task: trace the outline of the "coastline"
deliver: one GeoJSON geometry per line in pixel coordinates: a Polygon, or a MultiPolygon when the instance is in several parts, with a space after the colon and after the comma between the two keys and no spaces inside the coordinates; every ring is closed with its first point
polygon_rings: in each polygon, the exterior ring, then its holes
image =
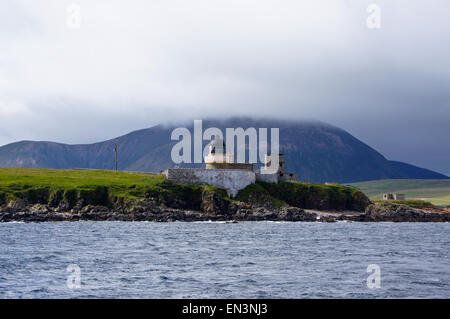
{"type": "Polygon", "coordinates": [[[319,222],[336,222],[340,221],[361,222],[450,222],[450,212],[440,211],[427,211],[406,206],[388,203],[377,203],[369,205],[364,212],[354,211],[323,211],[287,206],[277,208],[255,207],[248,207],[248,205],[237,205],[221,211],[213,210],[193,210],[156,206],[150,201],[141,201],[128,208],[116,209],[110,209],[105,206],[99,206],[87,205],[79,209],[63,210],[59,207],[54,208],[43,204],[28,205],[22,201],[18,200],[7,206],[0,208],[0,222],[49,222],[68,221],[72,222],[81,221],[137,221],[170,222],[178,221],[185,222],[217,221],[226,222],[259,221],[319,222]]]}
{"type": "Polygon", "coordinates": [[[371,201],[365,194],[356,188],[335,184],[317,184],[298,182],[265,183],[259,182],[249,185],[240,191],[236,197],[230,198],[224,190],[208,185],[196,185],[177,183],[166,180],[162,175],[154,174],[104,171],[26,169],[2,168],[0,176],[3,180],[0,184],[0,222],[22,221],[28,222],[79,221],[151,221],[160,222],[183,221],[256,221],[331,222],[343,221],[368,222],[390,221],[395,222],[450,222],[450,210],[433,207],[417,207],[403,203],[371,201]]]}

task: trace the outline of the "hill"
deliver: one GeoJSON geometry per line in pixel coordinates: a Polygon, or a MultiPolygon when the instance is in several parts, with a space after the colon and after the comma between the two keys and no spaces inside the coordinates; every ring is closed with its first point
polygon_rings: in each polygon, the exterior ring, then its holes
{"type": "Polygon", "coordinates": [[[383,193],[401,193],[406,195],[407,199],[419,199],[428,201],[435,205],[444,206],[450,206],[450,179],[444,180],[431,180],[409,179],[401,179],[397,180],[379,180],[355,183],[350,184],[361,190],[368,196],[373,199],[381,199],[383,193]]]}
{"type": "MultiPolygon", "coordinates": [[[[280,131],[280,150],[286,154],[286,170],[297,173],[301,181],[318,183],[329,182],[345,183],[379,179],[447,179],[445,175],[404,163],[387,160],[385,157],[344,130],[321,122],[266,120],[258,120],[246,118],[233,118],[225,120],[208,120],[203,122],[203,128],[218,127],[224,131],[228,127],[242,127],[269,128],[278,127],[280,131]]],[[[119,148],[119,170],[157,173],[174,165],[170,158],[170,152],[175,142],[170,140],[171,132],[176,126],[159,125],[151,128],[135,131],[120,137],[102,142],[80,145],[71,145],[49,142],[22,141],[0,147],[0,166],[7,167],[52,168],[64,169],[75,168],[102,169],[114,169],[113,145],[117,144],[119,148]]],[[[192,131],[192,121],[186,126],[192,131]]]]}

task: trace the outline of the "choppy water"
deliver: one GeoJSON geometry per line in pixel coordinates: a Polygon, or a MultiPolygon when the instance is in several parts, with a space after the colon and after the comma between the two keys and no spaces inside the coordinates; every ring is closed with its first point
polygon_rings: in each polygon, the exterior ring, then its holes
{"type": "Polygon", "coordinates": [[[238,224],[204,223],[75,222],[71,223],[0,223],[0,298],[71,298],[76,297],[99,298],[107,297],[128,298],[318,298],[327,297],[370,298],[374,297],[391,298],[429,297],[450,298],[450,223],[293,223],[247,222],[238,224]],[[366,271],[369,264],[378,264],[381,270],[381,288],[369,289],[365,281],[369,275],[366,271]],[[73,263],[80,267],[81,288],[69,288],[67,267],[73,263]]]}

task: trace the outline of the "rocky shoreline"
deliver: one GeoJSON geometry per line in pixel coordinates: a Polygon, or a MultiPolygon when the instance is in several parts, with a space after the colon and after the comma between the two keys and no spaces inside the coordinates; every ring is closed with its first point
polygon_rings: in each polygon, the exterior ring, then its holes
{"type": "Polygon", "coordinates": [[[40,204],[30,205],[20,199],[0,208],[0,222],[46,222],[69,221],[149,221],[160,222],[183,221],[187,222],[202,221],[271,221],[310,222],[334,222],[341,221],[364,222],[450,222],[450,212],[440,211],[427,211],[390,203],[374,203],[369,205],[364,212],[344,212],[312,211],[296,207],[286,206],[277,208],[261,207],[256,207],[243,203],[225,203],[216,199],[212,199],[203,203],[200,210],[194,210],[183,208],[166,207],[150,200],[142,200],[131,203],[124,207],[115,207],[109,208],[105,206],[84,205],[80,202],[70,209],[62,203],[55,207],[40,204]]]}

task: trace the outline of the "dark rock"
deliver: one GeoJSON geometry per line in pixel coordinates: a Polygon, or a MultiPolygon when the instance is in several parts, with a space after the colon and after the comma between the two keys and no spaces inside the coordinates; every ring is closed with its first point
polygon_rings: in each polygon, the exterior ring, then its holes
{"type": "Polygon", "coordinates": [[[27,202],[21,199],[16,199],[18,200],[11,201],[7,206],[8,209],[12,212],[17,212],[24,211],[28,210],[27,202]]]}
{"type": "Polygon", "coordinates": [[[62,200],[63,198],[63,193],[65,193],[61,190],[57,190],[59,191],[54,191],[54,192],[50,194],[49,201],[49,206],[54,208],[58,206],[62,200]]]}
{"type": "MultiPolygon", "coordinates": [[[[69,210],[69,205],[65,202],[60,202],[56,208],[55,211],[60,212],[65,212],[69,210]]],[[[53,206],[49,205],[52,207],[55,207],[53,206]]]]}
{"type": "Polygon", "coordinates": [[[211,193],[204,193],[202,199],[201,209],[182,209],[167,207],[163,205],[155,205],[155,202],[149,199],[132,202],[121,208],[117,207],[110,211],[107,206],[97,205],[91,205],[81,206],[80,201],[70,210],[62,201],[56,208],[41,204],[29,205],[22,200],[17,200],[0,209],[0,222],[20,221],[29,222],[64,221],[92,220],[97,221],[155,221],[159,222],[182,221],[277,221],[332,222],[340,220],[367,222],[390,221],[398,222],[425,221],[437,222],[444,221],[450,221],[450,213],[426,212],[405,206],[389,203],[377,203],[369,206],[364,214],[356,215],[334,215],[320,216],[315,213],[309,213],[298,207],[284,206],[279,208],[255,207],[240,202],[227,200],[217,194],[211,193]]]}
{"type": "Polygon", "coordinates": [[[40,204],[35,204],[37,205],[34,205],[29,208],[29,212],[32,214],[37,215],[35,214],[41,215],[48,214],[51,210],[48,206],[40,204]]]}
{"type": "Polygon", "coordinates": [[[221,214],[228,215],[229,211],[230,201],[224,198],[219,194],[215,192],[203,191],[201,199],[202,199],[201,206],[201,210],[207,214],[221,214]]]}
{"type": "Polygon", "coordinates": [[[100,213],[109,212],[109,211],[108,207],[99,205],[95,205],[97,206],[92,206],[90,209],[91,212],[100,213]]]}
{"type": "Polygon", "coordinates": [[[303,209],[292,207],[282,207],[279,212],[278,215],[279,220],[292,221],[317,221],[317,214],[305,212],[303,209]]]}
{"type": "Polygon", "coordinates": [[[378,203],[368,206],[364,215],[361,215],[356,218],[359,221],[380,221],[403,222],[435,222],[450,221],[450,213],[443,213],[425,212],[421,210],[412,208],[407,206],[390,203],[382,202],[384,203],[378,203]]]}

